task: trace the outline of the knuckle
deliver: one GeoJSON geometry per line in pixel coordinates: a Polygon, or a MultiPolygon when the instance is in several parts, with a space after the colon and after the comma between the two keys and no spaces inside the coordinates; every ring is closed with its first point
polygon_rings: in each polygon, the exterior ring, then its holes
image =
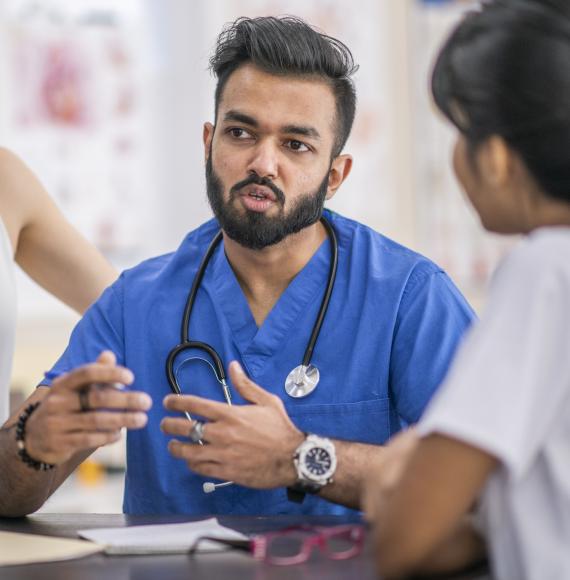
{"type": "Polygon", "coordinates": [[[137,414],[130,413],[126,413],[121,415],[122,420],[120,422],[128,428],[131,428],[138,427],[141,420],[137,414]]]}
{"type": "Polygon", "coordinates": [[[56,393],[50,394],[42,403],[42,407],[50,414],[54,412],[61,404],[61,397],[56,393]]]}
{"type": "Polygon", "coordinates": [[[231,442],[236,442],[239,438],[239,436],[240,430],[234,426],[231,425],[224,429],[224,436],[225,440],[231,444],[231,442]]]}
{"type": "Polygon", "coordinates": [[[50,401],[50,411],[55,412],[60,411],[71,398],[76,397],[76,394],[65,393],[61,393],[59,392],[54,394],[53,398],[50,401]]]}
{"type": "Polygon", "coordinates": [[[95,429],[97,430],[102,429],[106,426],[107,422],[105,419],[105,416],[101,413],[97,412],[93,412],[92,414],[91,412],[91,426],[95,429]]]}
{"type": "Polygon", "coordinates": [[[104,444],[108,444],[113,443],[119,439],[121,435],[120,430],[114,430],[104,435],[104,444]]]}
{"type": "Polygon", "coordinates": [[[165,422],[165,429],[170,433],[178,435],[188,435],[189,431],[191,427],[187,420],[185,422],[175,419],[166,419],[165,422]]]}
{"type": "Polygon", "coordinates": [[[48,435],[55,431],[58,423],[57,419],[53,416],[52,415],[48,415],[45,419],[45,425],[46,435],[48,435]]]}
{"type": "Polygon", "coordinates": [[[48,395],[42,403],[42,405],[46,405],[51,411],[59,409],[69,399],[70,395],[66,392],[56,390],[48,395]]]}
{"type": "Polygon", "coordinates": [[[96,407],[103,406],[104,398],[103,394],[99,388],[90,388],[88,394],[89,405],[92,407],[96,407]]]}
{"type": "Polygon", "coordinates": [[[271,404],[281,409],[284,409],[284,404],[281,398],[274,394],[270,394],[270,400],[271,404]]]}
{"type": "Polygon", "coordinates": [[[91,376],[90,367],[88,366],[84,366],[77,369],[77,370],[74,374],[76,379],[80,382],[86,382],[91,376]]]}
{"type": "Polygon", "coordinates": [[[168,418],[163,419],[161,425],[166,429],[172,430],[173,429],[178,426],[178,421],[172,418],[166,417],[168,418]]]}
{"type": "Polygon", "coordinates": [[[198,463],[198,461],[193,452],[192,446],[189,444],[184,444],[179,448],[180,453],[180,457],[186,459],[186,460],[194,463],[194,464],[198,463]]]}
{"type": "Polygon", "coordinates": [[[141,398],[139,394],[135,393],[125,393],[124,396],[124,402],[126,407],[129,408],[137,408],[141,407],[141,398]]]}

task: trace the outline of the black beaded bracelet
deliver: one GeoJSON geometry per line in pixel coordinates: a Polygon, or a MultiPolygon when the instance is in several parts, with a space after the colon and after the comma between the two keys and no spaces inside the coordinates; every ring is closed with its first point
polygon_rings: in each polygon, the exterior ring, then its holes
{"type": "Polygon", "coordinates": [[[26,425],[27,421],[31,415],[37,408],[40,404],[40,401],[27,406],[23,412],[19,417],[16,426],[16,439],[18,447],[18,455],[23,462],[31,468],[38,470],[47,471],[53,469],[56,465],[35,460],[27,452],[25,448],[25,441],[26,425]]]}

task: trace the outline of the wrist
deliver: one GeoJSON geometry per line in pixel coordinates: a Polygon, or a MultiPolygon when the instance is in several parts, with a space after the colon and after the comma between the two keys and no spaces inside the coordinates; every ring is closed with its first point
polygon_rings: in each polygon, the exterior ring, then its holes
{"type": "Polygon", "coordinates": [[[335,446],[332,440],[312,434],[308,434],[296,449],[293,458],[293,462],[296,473],[296,480],[294,484],[288,487],[288,496],[291,501],[302,502],[306,493],[317,494],[325,486],[332,483],[337,464],[336,451],[335,446]]]}
{"type": "Polygon", "coordinates": [[[26,408],[20,415],[16,424],[15,437],[18,450],[17,453],[20,460],[30,468],[39,471],[45,471],[52,470],[55,466],[54,464],[48,463],[37,459],[28,453],[29,447],[26,440],[27,424],[29,419],[39,406],[39,402],[29,404],[26,408]]]}
{"type": "Polygon", "coordinates": [[[297,470],[295,466],[294,460],[297,448],[305,441],[306,434],[299,430],[295,430],[297,431],[288,439],[287,444],[280,462],[281,479],[283,487],[289,487],[294,485],[297,481],[297,470]]]}

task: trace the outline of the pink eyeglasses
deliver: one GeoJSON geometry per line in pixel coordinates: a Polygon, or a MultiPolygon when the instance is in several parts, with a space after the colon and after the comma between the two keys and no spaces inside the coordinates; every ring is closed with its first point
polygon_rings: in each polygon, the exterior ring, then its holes
{"type": "Polygon", "coordinates": [[[326,557],[333,560],[345,560],[356,556],[361,553],[364,544],[365,534],[365,527],[361,525],[340,525],[336,526],[296,526],[273,532],[257,535],[247,541],[234,541],[205,537],[200,539],[215,541],[251,552],[255,559],[271,564],[284,566],[299,564],[308,561],[314,550],[318,549],[326,557]]]}
{"type": "Polygon", "coordinates": [[[308,560],[315,549],[319,549],[325,556],[333,560],[345,560],[356,556],[361,553],[364,544],[365,528],[359,525],[340,525],[329,527],[316,527],[306,526],[292,527],[279,531],[255,536],[251,542],[251,550],[255,559],[276,565],[292,565],[302,563],[308,560]]]}

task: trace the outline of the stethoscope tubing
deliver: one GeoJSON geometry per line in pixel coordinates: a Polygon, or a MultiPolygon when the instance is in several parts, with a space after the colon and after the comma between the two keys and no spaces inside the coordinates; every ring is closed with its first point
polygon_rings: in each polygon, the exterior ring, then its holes
{"type": "MultiPolygon", "coordinates": [[[[222,387],[226,401],[230,405],[232,404],[230,391],[221,358],[213,347],[206,343],[199,341],[190,340],[189,333],[190,320],[198,291],[208,264],[223,235],[221,229],[211,241],[203,258],[193,282],[185,305],[180,334],[181,342],[169,352],[165,363],[167,378],[172,391],[178,395],[182,395],[174,370],[174,363],[177,356],[182,352],[193,348],[204,351],[212,358],[214,370],[222,387]]],[[[323,215],[320,220],[326,230],[331,242],[331,260],[325,292],[304,354],[302,363],[305,367],[309,367],[312,356],[330,301],[335,282],[338,265],[338,241],[333,227],[323,215]]],[[[229,481],[219,484],[208,482],[204,483],[204,492],[209,493],[220,487],[231,486],[233,482],[229,481]]],[[[194,421],[189,413],[184,412],[189,421],[194,421]]],[[[202,441],[198,442],[203,445],[202,441]]]]}
{"type": "MultiPolygon", "coordinates": [[[[208,264],[218,244],[224,236],[221,229],[214,237],[208,247],[194,279],[185,305],[181,328],[181,342],[169,352],[165,365],[167,378],[172,391],[176,394],[182,394],[174,373],[174,361],[181,352],[194,348],[207,352],[213,360],[218,380],[224,387],[224,395],[228,394],[227,380],[223,364],[216,350],[205,342],[189,340],[189,328],[191,316],[197,294],[208,264]]],[[[338,241],[333,227],[323,215],[320,220],[326,230],[331,242],[331,259],[326,288],[312,332],[303,356],[302,365],[308,367],[329,305],[336,278],[338,266],[338,241]]],[[[226,396],[226,400],[230,403],[231,399],[226,396]]]]}
{"type": "Polygon", "coordinates": [[[325,217],[321,217],[321,222],[327,231],[331,244],[331,259],[326,288],[312,332],[304,354],[302,363],[305,367],[309,366],[316,343],[326,314],[334,286],[338,267],[338,243],[335,232],[332,226],[325,217]]]}

